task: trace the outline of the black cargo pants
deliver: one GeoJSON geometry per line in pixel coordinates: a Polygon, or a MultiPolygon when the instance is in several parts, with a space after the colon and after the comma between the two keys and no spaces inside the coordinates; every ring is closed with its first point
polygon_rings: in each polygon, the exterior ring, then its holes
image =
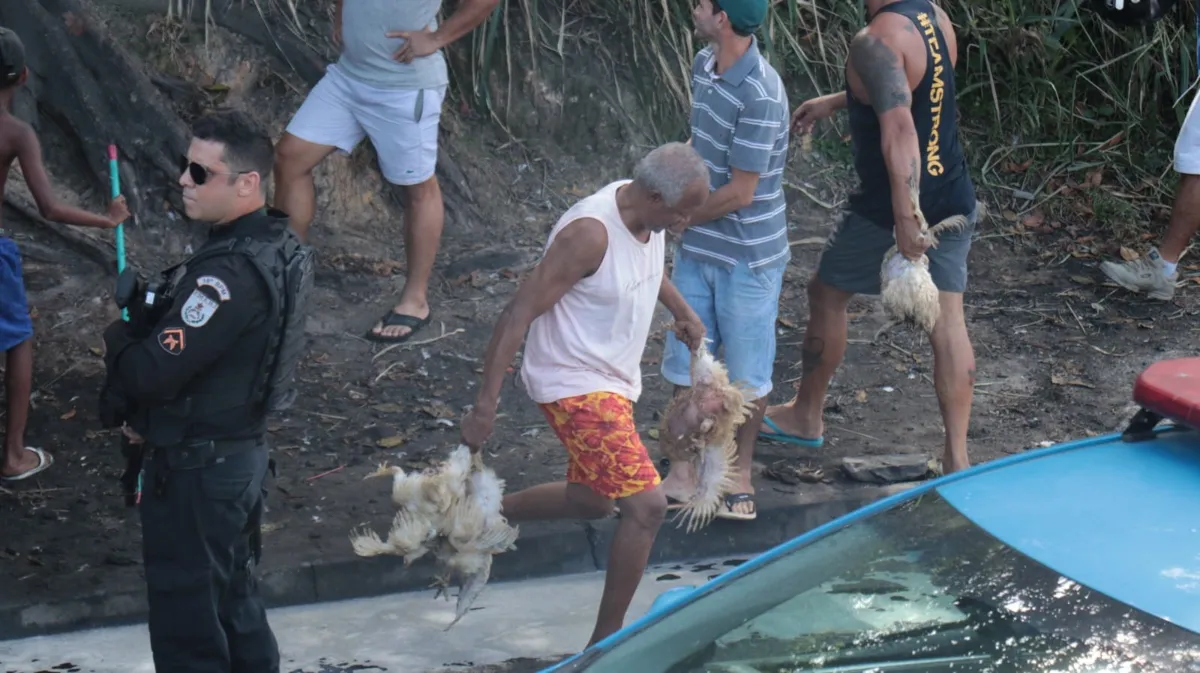
{"type": "Polygon", "coordinates": [[[259,529],[265,497],[264,483],[269,464],[266,443],[253,441],[236,443],[208,442],[146,452],[140,510],[143,534],[143,554],[149,606],[149,632],[155,669],[159,673],[280,673],[277,641],[269,626],[253,572],[261,546],[259,529]]]}

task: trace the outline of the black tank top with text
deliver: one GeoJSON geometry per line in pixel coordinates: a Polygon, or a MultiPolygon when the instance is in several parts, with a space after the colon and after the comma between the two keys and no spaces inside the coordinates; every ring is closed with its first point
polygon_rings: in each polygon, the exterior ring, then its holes
{"type": "MultiPolygon", "coordinates": [[[[927,65],[923,78],[912,93],[912,113],[921,154],[920,201],[922,211],[931,226],[951,215],[969,215],[976,206],[974,187],[969,174],[958,134],[955,78],[944,36],[937,24],[936,14],[930,0],[901,0],[878,10],[899,14],[913,21],[926,43],[927,65]]],[[[892,229],[894,224],[889,175],[882,151],[880,124],[874,108],[855,99],[847,82],[846,88],[854,165],[860,180],[860,187],[848,200],[849,210],[886,229],[892,229]]]]}

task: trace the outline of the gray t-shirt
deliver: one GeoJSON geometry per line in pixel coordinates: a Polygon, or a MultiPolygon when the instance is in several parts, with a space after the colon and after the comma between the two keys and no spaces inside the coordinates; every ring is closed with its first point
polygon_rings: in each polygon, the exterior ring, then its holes
{"type": "Polygon", "coordinates": [[[342,52],[337,64],[347,76],[370,86],[382,89],[408,89],[413,90],[439,88],[448,85],[447,66],[441,50],[406,64],[394,60],[393,55],[405,41],[401,38],[387,38],[386,33],[393,31],[417,31],[428,26],[430,31],[437,29],[437,15],[441,7],[441,0],[344,0],[342,15],[342,52]]]}

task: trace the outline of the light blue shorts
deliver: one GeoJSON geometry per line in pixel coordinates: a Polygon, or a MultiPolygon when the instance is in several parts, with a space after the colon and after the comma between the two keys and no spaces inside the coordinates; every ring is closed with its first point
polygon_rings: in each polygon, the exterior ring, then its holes
{"type": "MultiPolygon", "coordinates": [[[[772,389],[772,379],[776,348],[776,324],[782,281],[786,265],[777,265],[772,268],[751,270],[742,262],[731,270],[676,253],[671,280],[706,327],[709,350],[717,357],[723,359],[732,382],[740,383],[752,391],[751,398],[764,398],[772,389]]],[[[690,353],[685,345],[676,338],[673,332],[667,332],[661,373],[666,380],[677,386],[690,386],[690,353]]]]}

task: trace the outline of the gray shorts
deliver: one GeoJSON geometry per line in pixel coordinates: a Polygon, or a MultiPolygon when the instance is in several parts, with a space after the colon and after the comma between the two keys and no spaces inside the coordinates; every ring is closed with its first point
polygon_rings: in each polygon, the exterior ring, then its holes
{"type": "MultiPolygon", "coordinates": [[[[895,242],[892,231],[884,229],[853,213],[847,212],[828,240],[820,258],[817,275],[821,282],[837,289],[854,294],[877,295],[881,292],[880,271],[884,256],[895,242]]],[[[974,211],[968,215],[969,225],[962,230],[945,232],[938,237],[938,248],[928,248],[926,254],[930,263],[929,268],[933,281],[939,291],[961,293],[966,290],[968,270],[967,262],[973,233],[976,227],[978,212],[974,211]]]]}

